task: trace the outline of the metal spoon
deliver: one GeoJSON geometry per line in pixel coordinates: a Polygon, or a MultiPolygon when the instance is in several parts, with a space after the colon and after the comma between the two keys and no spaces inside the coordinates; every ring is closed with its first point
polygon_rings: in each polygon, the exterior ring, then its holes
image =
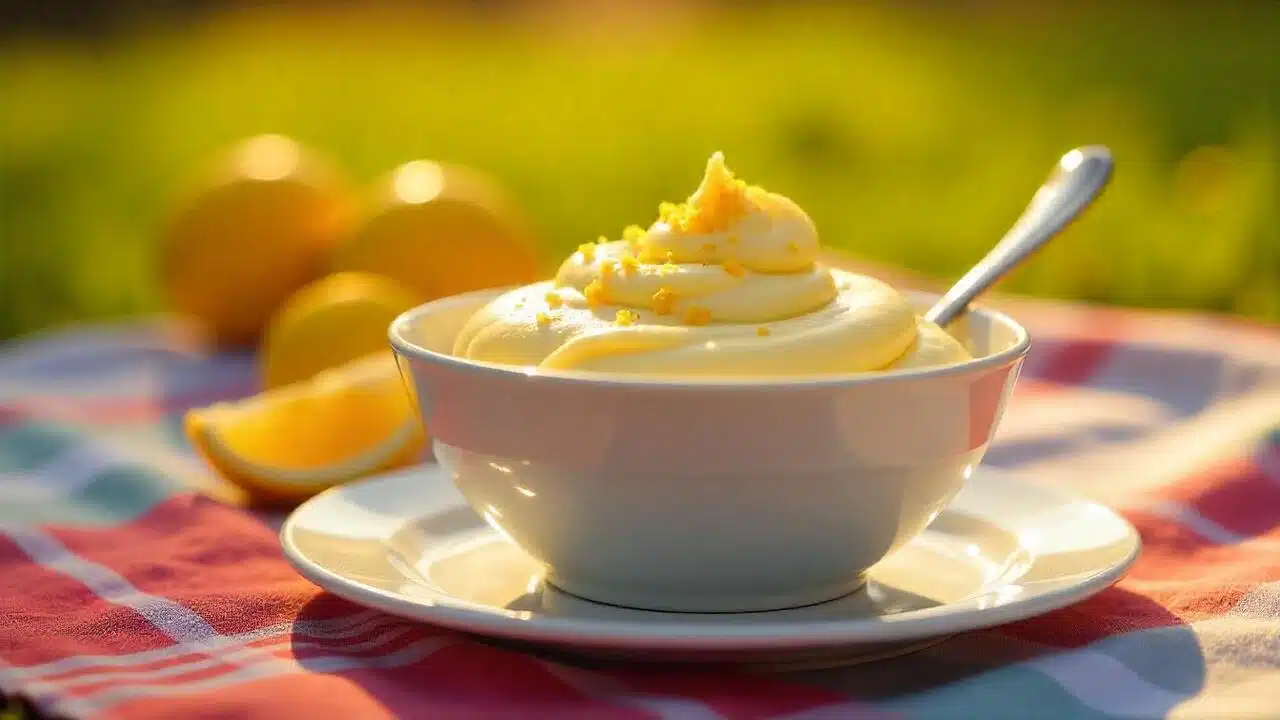
{"type": "Polygon", "coordinates": [[[1112,173],[1113,162],[1110,150],[1103,146],[1086,146],[1069,151],[1061,158],[1050,177],[1037,191],[1028,206],[1012,227],[987,255],[954,284],[924,315],[925,319],[944,327],[965,312],[974,299],[1066,227],[1105,187],[1112,173]]]}

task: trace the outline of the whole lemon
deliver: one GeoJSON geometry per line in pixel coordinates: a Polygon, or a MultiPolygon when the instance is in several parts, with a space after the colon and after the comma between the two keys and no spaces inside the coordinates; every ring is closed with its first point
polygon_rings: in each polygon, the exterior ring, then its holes
{"type": "Polygon", "coordinates": [[[263,381],[267,388],[275,388],[310,379],[319,372],[379,351],[391,354],[386,330],[396,316],[423,301],[419,294],[391,279],[368,273],[342,272],[325,277],[306,286],[291,296],[271,321],[264,334],[259,355],[263,381]]]}
{"type": "Polygon", "coordinates": [[[540,271],[533,243],[514,205],[494,179],[473,168],[421,160],[405,163],[374,184],[366,210],[351,234],[333,254],[334,269],[365,271],[392,277],[429,300],[477,289],[528,283],[538,279],[540,271]]]}
{"type": "Polygon", "coordinates": [[[289,137],[267,134],[243,140],[219,158],[205,180],[179,204],[164,231],[160,244],[159,271],[161,285],[174,310],[202,321],[216,341],[227,344],[247,344],[256,341],[272,314],[294,291],[325,273],[329,253],[339,242],[351,217],[349,200],[335,174],[324,161],[289,137]]]}

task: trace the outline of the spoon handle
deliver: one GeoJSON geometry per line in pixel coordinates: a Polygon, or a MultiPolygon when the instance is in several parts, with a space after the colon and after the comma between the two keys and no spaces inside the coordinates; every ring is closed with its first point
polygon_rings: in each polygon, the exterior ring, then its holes
{"type": "Polygon", "coordinates": [[[1109,150],[1102,146],[1087,146],[1072,150],[1062,157],[1051,176],[1038,190],[1018,220],[988,254],[958,281],[925,314],[925,319],[944,327],[965,311],[975,298],[1067,226],[1105,187],[1112,173],[1113,161],[1109,150]]]}

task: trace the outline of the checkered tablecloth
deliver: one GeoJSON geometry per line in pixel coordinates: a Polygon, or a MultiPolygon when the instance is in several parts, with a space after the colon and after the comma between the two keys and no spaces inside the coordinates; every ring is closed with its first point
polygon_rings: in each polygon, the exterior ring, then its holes
{"type": "Polygon", "coordinates": [[[361,608],[327,595],[289,569],[277,545],[278,515],[250,510],[192,454],[180,432],[181,413],[189,407],[254,391],[252,358],[210,354],[176,325],[162,319],[52,333],[11,344],[0,352],[0,690],[48,715],[76,717],[420,718],[860,718],[1145,718],[1149,717],[1280,718],[1280,338],[1275,328],[1180,315],[1154,315],[1011,300],[1003,304],[1028,324],[1035,346],[988,463],[1042,482],[1072,488],[1118,508],[1142,531],[1145,553],[1120,585],[1076,606],[1002,628],[963,635],[913,655],[849,668],[785,675],[761,675],[713,668],[607,669],[565,666],[361,608]]]}

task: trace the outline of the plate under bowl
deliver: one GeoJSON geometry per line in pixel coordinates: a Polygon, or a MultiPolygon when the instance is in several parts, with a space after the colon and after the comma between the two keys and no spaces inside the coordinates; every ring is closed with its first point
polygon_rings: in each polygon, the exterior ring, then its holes
{"type": "Polygon", "coordinates": [[[898,654],[956,633],[1028,618],[1077,602],[1112,585],[1136,559],[1141,541],[1131,525],[1108,508],[1057,489],[1039,486],[989,469],[976,472],[960,494],[921,535],[872,569],[865,587],[843,598],[811,606],[771,612],[708,614],[654,612],[616,607],[583,600],[544,583],[542,567],[470,510],[439,466],[428,464],[325,491],[296,509],[282,526],[281,539],[286,557],[302,574],[333,594],[385,612],[552,653],[636,661],[727,662],[795,667],[831,665],[898,654]]]}

